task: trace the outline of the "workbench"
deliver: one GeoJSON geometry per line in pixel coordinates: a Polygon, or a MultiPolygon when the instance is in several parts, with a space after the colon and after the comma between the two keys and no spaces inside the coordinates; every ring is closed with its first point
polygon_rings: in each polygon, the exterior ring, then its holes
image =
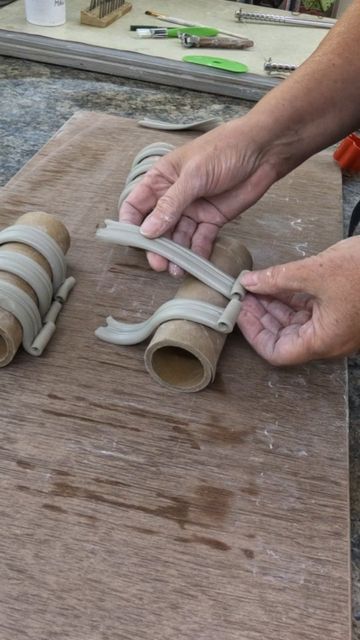
{"type": "MultiPolygon", "coordinates": [[[[0,92],[2,96],[0,107],[0,131],[3,142],[0,151],[0,184],[4,185],[71,115],[79,109],[94,109],[129,117],[151,116],[166,119],[192,118],[195,110],[198,117],[220,116],[226,119],[246,113],[250,104],[233,99],[206,95],[134,82],[95,74],[2,58],[0,62],[0,92]]],[[[360,566],[360,505],[359,490],[360,461],[359,436],[355,433],[360,425],[360,403],[358,399],[360,387],[359,360],[353,357],[349,363],[350,398],[351,454],[353,585],[354,619],[354,639],[360,638],[360,630],[355,619],[360,618],[360,590],[358,585],[360,566]]],[[[345,178],[344,183],[344,214],[346,221],[355,203],[360,199],[360,180],[345,178]]]]}
{"type": "MultiPolygon", "coordinates": [[[[183,0],[181,7],[175,7],[171,0],[157,0],[156,10],[165,14],[214,27],[245,37],[255,43],[252,47],[242,50],[213,50],[212,56],[230,59],[245,64],[248,69],[247,73],[234,73],[217,68],[183,62],[183,56],[190,51],[182,47],[177,38],[141,39],[129,30],[130,24],[151,24],[155,19],[144,14],[149,8],[147,0],[136,0],[131,11],[107,27],[105,35],[103,29],[80,24],[80,10],[86,6],[82,0],[71,0],[66,7],[66,22],[63,26],[51,27],[37,26],[26,22],[22,0],[18,0],[2,9],[0,17],[0,53],[34,61],[51,63],[184,88],[231,96],[248,100],[257,100],[280,81],[275,74],[268,75],[264,68],[264,61],[270,58],[275,62],[299,65],[310,56],[328,32],[328,28],[321,28],[322,21],[319,17],[319,28],[273,24],[239,23],[235,18],[235,10],[241,7],[244,12],[247,5],[233,3],[226,0],[199,0],[195,3],[190,0],[183,0]]],[[[293,17],[290,12],[253,6],[252,12],[278,14],[281,19],[293,17]]],[[[303,19],[315,19],[305,15],[303,19]]],[[[160,26],[168,24],[159,21],[160,26]]]]}

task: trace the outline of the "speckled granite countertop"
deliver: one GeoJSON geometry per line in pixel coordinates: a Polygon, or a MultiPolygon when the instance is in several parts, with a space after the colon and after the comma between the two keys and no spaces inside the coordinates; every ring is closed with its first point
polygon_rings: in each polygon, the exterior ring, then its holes
{"type": "MultiPolygon", "coordinates": [[[[253,105],[244,101],[137,82],[120,78],[7,58],[0,56],[0,186],[4,185],[39,149],[74,112],[81,109],[102,111],[130,117],[149,116],[166,119],[192,118],[196,112],[196,118],[219,116],[226,120],[245,113],[253,105]]],[[[360,640],[360,357],[349,360],[351,497],[353,581],[353,640],[360,640]]],[[[345,224],[347,223],[353,207],[360,198],[360,178],[344,178],[343,191],[345,224]]]]}

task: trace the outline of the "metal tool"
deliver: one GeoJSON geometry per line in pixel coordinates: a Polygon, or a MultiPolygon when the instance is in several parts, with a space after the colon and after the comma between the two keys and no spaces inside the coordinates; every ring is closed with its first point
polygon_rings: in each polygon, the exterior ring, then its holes
{"type": "Polygon", "coordinates": [[[306,19],[294,16],[286,16],[275,14],[252,12],[246,12],[241,9],[235,12],[235,16],[239,22],[253,22],[265,24],[275,24],[293,26],[298,26],[331,29],[336,23],[336,21],[325,20],[321,17],[314,19],[306,19]]]}
{"type": "Polygon", "coordinates": [[[179,35],[179,38],[183,47],[188,48],[210,48],[233,49],[243,49],[251,47],[254,45],[253,41],[245,38],[216,37],[201,37],[184,33],[179,35]]]}
{"type": "Polygon", "coordinates": [[[124,15],[131,10],[132,6],[131,3],[124,0],[91,0],[89,6],[86,10],[82,10],[80,14],[80,23],[92,26],[101,27],[105,27],[124,15]]]}
{"type": "Polygon", "coordinates": [[[291,64],[285,63],[281,63],[273,62],[271,58],[269,58],[264,64],[264,70],[270,75],[273,73],[289,73],[297,69],[298,65],[291,64]]]}
{"type": "Polygon", "coordinates": [[[91,0],[88,11],[93,11],[94,9],[99,8],[99,13],[97,17],[102,18],[120,7],[124,4],[124,0],[91,0]]]}

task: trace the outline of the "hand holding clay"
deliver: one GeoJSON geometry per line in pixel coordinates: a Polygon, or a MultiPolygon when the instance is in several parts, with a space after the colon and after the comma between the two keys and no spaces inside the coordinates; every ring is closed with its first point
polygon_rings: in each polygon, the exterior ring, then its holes
{"type": "MultiPolygon", "coordinates": [[[[360,82],[354,81],[359,75],[360,59],[352,54],[358,47],[360,27],[360,0],[355,0],[314,52],[288,79],[269,92],[243,117],[218,127],[161,159],[145,176],[121,207],[119,220],[141,225],[144,234],[153,238],[167,233],[175,241],[208,258],[219,228],[256,202],[277,179],[288,173],[310,156],[342,138],[359,127],[360,82]]],[[[149,261],[154,270],[165,270],[168,262],[152,255],[149,261]]]]}
{"type": "MultiPolygon", "coordinates": [[[[176,242],[191,249],[198,254],[206,258],[210,256],[217,233],[224,224],[255,203],[278,177],[274,168],[275,164],[270,162],[263,151],[266,147],[257,127],[252,126],[249,115],[216,128],[161,158],[133,190],[121,207],[119,216],[121,221],[138,225],[142,224],[142,232],[152,238],[165,234],[176,242]]],[[[148,261],[156,271],[166,270],[168,263],[164,258],[150,253],[148,261]]],[[[172,264],[169,269],[175,276],[179,269],[172,264]]]]}
{"type": "Polygon", "coordinates": [[[241,331],[253,348],[264,358],[274,365],[294,365],[317,359],[348,355],[358,350],[360,346],[360,237],[356,237],[339,242],[316,256],[254,272],[246,273],[240,281],[250,293],[246,295],[238,321],[241,331]]]}

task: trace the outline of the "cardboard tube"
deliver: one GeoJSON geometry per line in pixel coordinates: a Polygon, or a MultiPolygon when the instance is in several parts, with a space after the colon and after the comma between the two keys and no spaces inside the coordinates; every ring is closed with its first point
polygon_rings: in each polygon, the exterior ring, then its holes
{"type": "MultiPolygon", "coordinates": [[[[149,373],[158,382],[169,389],[185,392],[193,392],[201,390],[214,380],[217,363],[226,339],[225,335],[196,323],[184,320],[168,321],[158,328],[145,352],[145,364],[149,373]]],[[[238,276],[241,271],[252,267],[252,258],[247,250],[238,239],[223,236],[218,239],[211,257],[211,261],[225,272],[234,277],[238,276]]],[[[193,299],[224,307],[229,301],[223,296],[191,276],[186,276],[175,297],[193,299]]]]}
{"type": "MultiPolygon", "coordinates": [[[[14,315],[4,309],[0,308],[0,367],[4,367],[12,361],[22,341],[23,336],[22,327],[14,315]]],[[[55,240],[65,254],[70,247],[70,237],[66,228],[61,222],[51,215],[44,212],[33,212],[22,215],[14,224],[28,225],[46,232],[53,240],[55,240]]],[[[16,252],[31,258],[44,268],[51,278],[51,269],[49,264],[45,258],[36,250],[28,246],[21,243],[12,242],[0,246],[0,251],[9,251],[16,252]]],[[[34,291],[22,278],[4,271],[0,271],[0,279],[11,283],[24,291],[33,299],[35,303],[38,303],[37,297],[34,291]]]]}

